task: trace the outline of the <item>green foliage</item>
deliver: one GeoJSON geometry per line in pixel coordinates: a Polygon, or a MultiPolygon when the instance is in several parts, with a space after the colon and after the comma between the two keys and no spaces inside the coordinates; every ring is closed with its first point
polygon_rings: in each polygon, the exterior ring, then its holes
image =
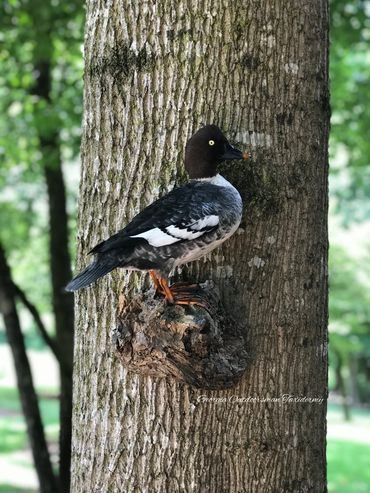
{"type": "MultiPolygon", "coordinates": [[[[366,401],[370,400],[370,386],[368,381],[366,361],[370,358],[370,292],[369,288],[370,280],[370,263],[361,258],[356,259],[348,254],[345,249],[338,246],[332,245],[330,250],[329,267],[329,278],[330,294],[329,298],[330,362],[331,367],[336,367],[339,357],[347,370],[351,357],[359,360],[357,367],[358,391],[361,398],[366,401]]],[[[338,383],[330,379],[331,386],[338,383]]]]}
{"type": "Polygon", "coordinates": [[[83,72],[82,50],[84,13],[82,0],[14,0],[1,3],[0,12],[0,91],[0,187],[2,191],[0,201],[0,236],[9,254],[14,276],[42,311],[50,311],[50,293],[48,263],[48,228],[47,199],[43,168],[44,164],[51,165],[51,159],[46,163],[40,152],[40,137],[46,139],[52,135],[57,135],[63,161],[76,161],[79,151],[83,72]],[[40,80],[40,70],[46,63],[50,68],[50,80],[40,80]],[[41,96],[36,88],[41,86],[47,87],[49,94],[47,98],[41,96]]]}
{"type": "MultiPolygon", "coordinates": [[[[342,226],[349,229],[356,222],[367,221],[370,217],[370,140],[367,135],[370,124],[370,55],[369,43],[370,37],[370,0],[331,0],[331,31],[330,64],[332,119],[332,127],[330,141],[331,164],[330,177],[331,206],[336,216],[340,218],[342,226]]],[[[330,365],[332,369],[342,367],[341,373],[347,391],[354,386],[349,384],[349,363],[356,360],[357,376],[357,393],[364,400],[370,400],[370,387],[368,371],[368,364],[370,357],[370,277],[369,258],[358,258],[354,256],[348,240],[342,248],[333,234],[329,253],[330,293],[329,313],[330,323],[330,365]]],[[[337,386],[335,374],[331,372],[330,384],[337,386]]]]}
{"type": "Polygon", "coordinates": [[[366,268],[370,264],[350,257],[343,248],[336,246],[332,246],[329,262],[330,282],[330,294],[329,306],[331,325],[331,342],[336,345],[339,352],[346,353],[361,350],[370,356],[370,293],[366,274],[366,268]],[[340,340],[346,336],[345,343],[340,340]]]}
{"type": "Polygon", "coordinates": [[[6,2],[0,16],[0,24],[3,35],[0,47],[0,61],[2,68],[0,76],[0,186],[19,194],[8,199],[14,209],[26,209],[28,214],[38,196],[44,192],[39,145],[39,135],[46,137],[54,132],[58,133],[63,152],[69,160],[75,157],[79,150],[80,126],[82,107],[82,60],[83,2],[73,0],[46,2],[38,0],[6,2]],[[42,84],[50,85],[50,98],[46,100],[35,93],[35,87],[38,80],[41,64],[49,64],[51,68],[51,81],[38,81],[42,84]]]}
{"type": "Polygon", "coordinates": [[[331,0],[331,41],[330,64],[332,115],[332,127],[330,145],[332,159],[331,178],[331,192],[337,196],[337,209],[342,214],[345,225],[354,220],[361,220],[370,217],[370,140],[368,136],[370,125],[370,52],[369,48],[370,32],[370,2],[362,0],[331,0]]]}

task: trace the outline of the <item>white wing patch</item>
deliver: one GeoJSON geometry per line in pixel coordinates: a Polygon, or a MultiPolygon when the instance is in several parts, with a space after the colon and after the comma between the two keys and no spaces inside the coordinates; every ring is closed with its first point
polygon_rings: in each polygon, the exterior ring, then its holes
{"type": "Polygon", "coordinates": [[[219,216],[213,215],[209,215],[197,221],[191,225],[191,229],[198,230],[206,230],[214,227],[218,225],[219,223],[219,216]]]}
{"type": "Polygon", "coordinates": [[[179,226],[171,225],[161,229],[156,227],[142,233],[129,237],[134,238],[143,238],[147,240],[149,244],[155,247],[159,247],[169,245],[184,240],[193,240],[201,236],[205,233],[219,224],[219,217],[215,215],[209,215],[188,225],[183,225],[179,226]]]}
{"type": "Polygon", "coordinates": [[[175,238],[166,233],[158,228],[154,228],[142,233],[130,237],[133,238],[143,238],[147,240],[150,245],[157,247],[168,245],[176,242],[181,240],[179,238],[175,238]]]}

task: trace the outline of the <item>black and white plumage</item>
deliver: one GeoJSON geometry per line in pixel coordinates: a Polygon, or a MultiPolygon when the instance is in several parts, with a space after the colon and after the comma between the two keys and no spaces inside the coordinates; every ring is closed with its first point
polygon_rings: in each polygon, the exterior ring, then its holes
{"type": "Polygon", "coordinates": [[[117,267],[133,270],[149,270],[157,287],[170,302],[182,302],[183,298],[179,293],[175,295],[167,285],[167,276],[177,266],[198,259],[222,243],[236,231],[242,217],[242,202],[238,191],[225,179],[217,173],[217,164],[226,159],[247,159],[247,154],[243,154],[231,146],[218,127],[210,124],[201,129],[189,140],[186,148],[185,165],[191,179],[189,183],[173,190],[144,209],[122,230],[94,247],[89,253],[95,254],[95,260],[66,286],[67,290],[74,291],[87,286],[117,267]]]}

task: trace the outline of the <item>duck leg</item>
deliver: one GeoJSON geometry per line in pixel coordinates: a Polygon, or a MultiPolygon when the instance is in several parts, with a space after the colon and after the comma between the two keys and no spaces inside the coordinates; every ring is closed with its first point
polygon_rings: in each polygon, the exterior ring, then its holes
{"type": "Polygon", "coordinates": [[[164,295],[165,295],[165,292],[164,292],[159,279],[156,274],[155,271],[150,270],[149,273],[156,290],[156,294],[157,293],[164,295]]]}
{"type": "Polygon", "coordinates": [[[165,296],[166,301],[170,304],[174,304],[174,297],[168,284],[168,280],[166,278],[162,277],[161,276],[158,280],[160,285],[160,289],[159,292],[165,296]]]}
{"type": "Polygon", "coordinates": [[[203,307],[208,311],[210,310],[210,305],[201,295],[202,290],[198,284],[187,282],[179,282],[169,286],[167,278],[163,277],[158,277],[155,271],[148,271],[156,289],[156,293],[163,295],[169,304],[190,305],[195,305],[203,307]]]}

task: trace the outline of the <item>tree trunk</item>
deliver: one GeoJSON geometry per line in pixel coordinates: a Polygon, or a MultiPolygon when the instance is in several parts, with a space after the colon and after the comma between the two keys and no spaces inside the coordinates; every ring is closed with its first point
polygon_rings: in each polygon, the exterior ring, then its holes
{"type": "Polygon", "coordinates": [[[64,289],[71,276],[71,262],[69,252],[68,224],[66,206],[65,188],[61,165],[60,152],[57,135],[53,135],[49,140],[41,139],[41,147],[45,160],[47,156],[53,155],[53,160],[45,165],[45,175],[48,191],[50,235],[50,262],[51,270],[53,310],[55,319],[56,338],[62,361],[60,368],[60,432],[59,443],[60,447],[59,470],[59,479],[61,492],[68,493],[70,490],[71,440],[72,428],[72,383],[74,311],[72,297],[64,289]]]}
{"type": "MultiPolygon", "coordinates": [[[[59,473],[60,490],[64,493],[70,492],[71,437],[72,417],[72,378],[74,323],[73,297],[63,289],[71,277],[71,262],[69,250],[68,223],[65,186],[62,168],[58,131],[42,125],[39,130],[40,152],[41,150],[48,196],[49,212],[49,250],[51,275],[53,311],[55,319],[56,339],[61,360],[60,371],[60,431],[59,444],[60,448],[59,473]]],[[[34,92],[47,103],[50,103],[51,91],[51,54],[49,53],[50,59],[39,61],[36,67],[38,76],[34,92]]],[[[48,45],[52,40],[45,35],[44,42],[48,45]]]]}
{"type": "Polygon", "coordinates": [[[359,397],[358,381],[359,367],[358,363],[359,359],[358,355],[352,354],[349,358],[349,383],[350,393],[351,405],[355,407],[361,404],[360,395],[359,397]]]}
{"type": "Polygon", "coordinates": [[[329,117],[327,58],[328,42],[327,1],[223,2],[137,2],[128,6],[114,0],[105,3],[88,1],[85,54],[85,105],[78,243],[80,267],[87,262],[86,253],[94,245],[122,227],[145,206],[183,179],[183,151],[188,137],[204,122],[219,124],[231,140],[253,152],[253,163],[223,166],[223,173],[240,190],[246,207],[243,222],[237,233],[220,249],[188,268],[188,276],[195,280],[214,279],[226,309],[246,327],[250,364],[241,382],[233,390],[215,391],[196,390],[169,379],[156,379],[134,375],[122,368],[115,354],[110,335],[115,326],[119,292],[130,298],[144,286],[145,275],[115,272],[77,295],[77,327],[75,351],[74,421],[72,479],[72,492],[287,492],[326,492],[325,425],[327,386],[327,152],[329,117]]]}
{"type": "Polygon", "coordinates": [[[49,454],[47,446],[37,397],[33,383],[32,375],[21,329],[15,302],[15,295],[14,286],[6,259],[4,251],[0,243],[0,312],[3,315],[7,338],[13,355],[14,362],[20,399],[25,420],[32,453],[39,482],[41,493],[55,493],[57,490],[57,483],[52,468],[49,454]]]}
{"type": "Polygon", "coordinates": [[[350,405],[348,401],[348,396],[347,392],[345,379],[343,375],[343,357],[339,351],[334,351],[336,358],[336,362],[335,371],[336,377],[337,389],[340,394],[343,412],[344,417],[345,421],[351,421],[351,410],[350,405]]]}

